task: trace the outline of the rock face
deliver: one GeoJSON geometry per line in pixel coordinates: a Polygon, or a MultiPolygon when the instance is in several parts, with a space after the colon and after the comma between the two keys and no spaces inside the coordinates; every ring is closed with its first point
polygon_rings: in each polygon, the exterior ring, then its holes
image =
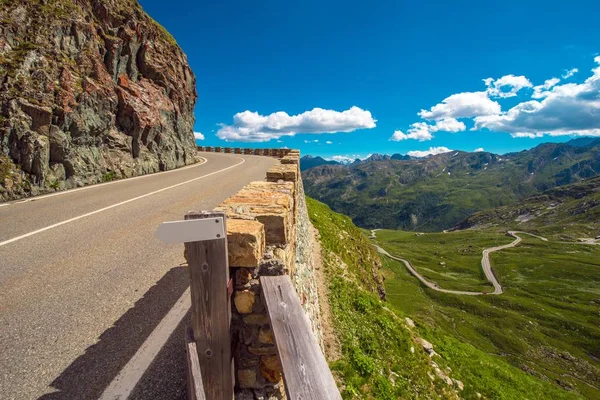
{"type": "Polygon", "coordinates": [[[193,134],[194,110],[196,98],[195,79],[184,54],[170,34],[147,15],[135,0],[3,0],[0,14],[0,200],[7,200],[50,191],[176,168],[194,162],[195,146],[193,134]]]}

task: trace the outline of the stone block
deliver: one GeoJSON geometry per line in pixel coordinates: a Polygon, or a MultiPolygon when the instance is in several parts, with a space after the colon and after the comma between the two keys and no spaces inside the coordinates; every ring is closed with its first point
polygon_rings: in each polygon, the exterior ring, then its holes
{"type": "Polygon", "coordinates": [[[259,342],[263,344],[272,344],[274,343],[273,334],[272,330],[269,328],[263,329],[265,328],[261,328],[260,327],[258,339],[259,337],[259,342]]]}
{"type": "Polygon", "coordinates": [[[252,313],[255,301],[255,293],[251,291],[247,290],[240,291],[236,291],[234,298],[234,304],[237,311],[241,314],[248,314],[252,313]]]}
{"type": "Polygon", "coordinates": [[[264,254],[265,248],[265,232],[264,225],[260,222],[251,220],[233,219],[227,219],[227,235],[228,245],[229,265],[232,267],[256,267],[264,254]]]}
{"type": "Polygon", "coordinates": [[[277,356],[265,356],[261,358],[260,371],[262,376],[268,381],[272,383],[276,383],[280,381],[282,377],[280,363],[277,356]]]}
{"type": "Polygon", "coordinates": [[[216,210],[226,213],[229,220],[234,219],[255,219],[264,225],[266,241],[267,245],[285,244],[289,241],[294,217],[293,198],[286,193],[264,191],[260,193],[250,189],[243,190],[223,202],[216,210]]]}
{"type": "Polygon", "coordinates": [[[259,356],[263,356],[276,355],[276,348],[273,346],[268,346],[266,347],[248,347],[248,352],[255,355],[259,356]]]}
{"type": "Polygon", "coordinates": [[[249,284],[250,281],[253,280],[253,276],[251,272],[252,271],[247,268],[237,268],[235,272],[235,281],[236,287],[243,287],[249,284]]]}
{"type": "Polygon", "coordinates": [[[249,369],[243,369],[238,371],[237,376],[238,374],[238,384],[240,388],[253,388],[257,386],[256,371],[249,369]]]}
{"type": "Polygon", "coordinates": [[[272,166],[267,172],[266,177],[267,181],[272,182],[277,182],[281,180],[291,182],[296,182],[298,179],[298,165],[294,164],[284,164],[272,166]]]}
{"type": "Polygon", "coordinates": [[[280,160],[281,164],[294,164],[299,165],[299,157],[298,157],[287,155],[280,160]]]}
{"type": "Polygon", "coordinates": [[[265,314],[251,314],[243,317],[243,321],[245,324],[252,325],[262,325],[269,324],[269,320],[267,315],[265,314]]]}

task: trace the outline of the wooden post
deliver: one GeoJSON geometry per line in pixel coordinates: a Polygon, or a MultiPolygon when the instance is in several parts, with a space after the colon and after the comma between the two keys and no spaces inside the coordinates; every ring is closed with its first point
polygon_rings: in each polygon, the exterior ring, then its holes
{"type": "MultiPolygon", "coordinates": [[[[230,330],[231,316],[230,298],[227,288],[229,280],[229,273],[226,232],[223,238],[185,243],[185,253],[189,268],[191,283],[191,314],[193,333],[196,344],[199,361],[206,398],[210,400],[231,400],[233,396],[233,383],[230,330]]],[[[225,214],[216,212],[190,212],[185,216],[185,220],[196,219],[207,219],[222,217],[222,223],[226,224],[225,214]]],[[[216,224],[221,220],[215,219],[216,224]]]]}

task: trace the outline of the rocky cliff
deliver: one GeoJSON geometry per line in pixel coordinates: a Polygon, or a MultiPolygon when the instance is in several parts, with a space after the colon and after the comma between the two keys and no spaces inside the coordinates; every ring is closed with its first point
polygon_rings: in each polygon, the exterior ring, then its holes
{"type": "Polygon", "coordinates": [[[194,116],[193,111],[196,99],[195,79],[184,54],[171,35],[145,13],[136,0],[0,0],[0,201],[104,181],[176,168],[194,162],[195,148],[193,133],[194,116]]]}

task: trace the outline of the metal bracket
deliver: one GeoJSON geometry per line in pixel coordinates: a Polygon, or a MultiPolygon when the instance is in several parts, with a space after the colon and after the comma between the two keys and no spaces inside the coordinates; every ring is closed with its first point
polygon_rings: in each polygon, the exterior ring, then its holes
{"type": "Polygon", "coordinates": [[[171,221],[162,223],[155,232],[155,237],[169,244],[177,244],[181,243],[223,239],[227,238],[222,217],[213,217],[215,218],[196,219],[177,221],[171,221]]]}

